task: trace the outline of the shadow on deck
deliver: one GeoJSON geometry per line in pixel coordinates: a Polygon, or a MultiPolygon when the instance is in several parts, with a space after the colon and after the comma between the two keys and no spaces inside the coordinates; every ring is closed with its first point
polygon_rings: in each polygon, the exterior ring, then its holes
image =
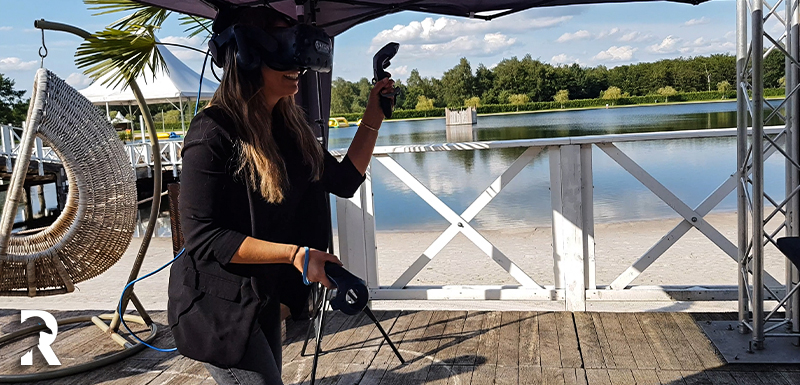
{"type": "MultiPolygon", "coordinates": [[[[348,317],[336,311],[329,318],[317,375],[317,384],[450,384],[454,385],[515,384],[739,384],[800,384],[800,365],[728,365],[722,360],[695,321],[732,319],[734,314],[518,312],[458,311],[378,311],[377,315],[408,363],[401,365],[369,319],[363,315],[348,317]]],[[[201,364],[174,353],[163,353],[147,350],[121,362],[90,372],[38,384],[215,384],[201,364]]],[[[61,329],[53,347],[63,365],[73,365],[119,348],[91,324],[61,329]]],[[[283,362],[283,379],[286,384],[308,384],[312,359],[300,355],[307,322],[289,323],[286,331],[283,362]]],[[[46,367],[46,362],[36,349],[33,366],[20,367],[20,357],[38,342],[34,336],[0,347],[0,374],[18,374],[46,367]]],[[[0,335],[20,328],[18,311],[0,310],[0,335]]],[[[166,347],[174,346],[171,334],[166,331],[166,312],[151,313],[161,327],[155,346],[166,347]]],[[[58,319],[97,312],[52,312],[58,319]]]]}

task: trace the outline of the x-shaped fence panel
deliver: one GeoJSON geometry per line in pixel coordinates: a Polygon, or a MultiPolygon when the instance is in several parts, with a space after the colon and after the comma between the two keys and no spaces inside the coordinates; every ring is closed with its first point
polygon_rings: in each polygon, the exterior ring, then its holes
{"type": "Polygon", "coordinates": [[[499,265],[524,287],[544,289],[488,240],[469,224],[516,175],[541,152],[542,147],[530,147],[521,155],[473,201],[470,205],[461,215],[457,214],[403,167],[388,155],[377,155],[375,158],[451,224],[396,281],[390,287],[399,290],[404,287],[459,233],[463,234],[499,265]]]}
{"type": "MultiPolygon", "coordinates": [[[[727,196],[736,189],[739,176],[735,173],[728,178],[700,204],[696,208],[692,209],[667,188],[612,143],[598,143],[597,147],[604,151],[607,155],[646,187],[684,219],[663,237],[643,255],[612,282],[610,288],[617,290],[621,290],[627,287],[684,235],[692,228],[696,228],[733,260],[738,262],[738,248],[715,228],[703,218],[712,210],[727,196]]],[[[765,159],[776,152],[776,146],[769,144],[764,151],[765,159]]],[[[780,285],[776,279],[767,274],[767,285],[773,286],[780,285]]],[[[779,135],[776,141],[783,142],[783,135],[779,135]]]]}

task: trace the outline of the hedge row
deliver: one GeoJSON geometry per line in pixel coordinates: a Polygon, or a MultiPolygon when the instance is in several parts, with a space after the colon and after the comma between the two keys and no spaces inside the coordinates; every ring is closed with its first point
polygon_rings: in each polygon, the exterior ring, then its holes
{"type": "MultiPolygon", "coordinates": [[[[602,107],[607,104],[612,105],[629,105],[662,103],[666,101],[673,102],[709,101],[723,99],[736,99],[736,90],[723,91],[710,91],[686,93],[680,93],[667,97],[660,95],[634,96],[614,100],[604,99],[589,99],[571,100],[562,104],[554,101],[546,102],[536,102],[519,105],[505,104],[496,104],[482,105],[476,110],[480,114],[499,113],[523,111],[533,111],[568,108],[602,107]]],[[[428,117],[444,117],[444,107],[426,111],[412,110],[395,110],[392,119],[402,119],[428,117]]],[[[780,88],[766,89],[764,93],[766,97],[777,97],[784,96],[785,90],[781,87],[780,88]]],[[[353,113],[339,114],[333,113],[332,116],[343,117],[353,123],[362,117],[363,113],[353,113]]]]}

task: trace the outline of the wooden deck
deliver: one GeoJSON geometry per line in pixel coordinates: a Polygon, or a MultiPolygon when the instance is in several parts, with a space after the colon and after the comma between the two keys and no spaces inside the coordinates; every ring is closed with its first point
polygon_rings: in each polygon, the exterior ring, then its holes
{"type": "MultiPolygon", "coordinates": [[[[731,384],[800,385],[800,367],[787,365],[726,365],[697,325],[695,321],[730,319],[733,314],[638,313],[499,312],[468,311],[382,311],[376,313],[408,362],[401,366],[368,318],[362,315],[349,317],[334,311],[327,324],[323,348],[327,353],[320,358],[316,384],[438,384],[442,385],[527,384],[731,384]]],[[[39,383],[46,384],[214,384],[203,366],[176,353],[163,353],[147,350],[119,363],[91,372],[39,383]]],[[[85,325],[60,330],[54,349],[63,365],[69,365],[106,353],[118,347],[93,326],[85,325]]],[[[283,359],[283,377],[286,384],[308,384],[312,358],[300,354],[307,323],[288,324],[283,359]]],[[[47,367],[37,349],[32,367],[19,366],[20,356],[38,342],[33,336],[0,348],[0,374],[20,373],[47,367]]],[[[0,309],[0,335],[20,328],[19,312],[0,309]]],[[[162,328],[156,346],[173,346],[172,336],[162,328]]],[[[57,319],[95,312],[53,312],[57,319]]],[[[153,319],[162,325],[166,322],[165,312],[154,312],[153,319]]]]}

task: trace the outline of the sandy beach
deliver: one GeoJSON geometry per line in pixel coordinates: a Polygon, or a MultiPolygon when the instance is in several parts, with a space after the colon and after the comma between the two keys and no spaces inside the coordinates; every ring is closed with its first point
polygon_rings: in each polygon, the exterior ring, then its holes
{"type": "MultiPolygon", "coordinates": [[[[698,231],[692,229],[632,283],[635,285],[736,285],[736,263],[698,231]]],[[[597,285],[608,285],[680,221],[677,217],[671,219],[598,224],[595,229],[597,285]]],[[[84,309],[114,309],[128,276],[130,268],[141,243],[141,238],[134,238],[128,250],[119,262],[99,277],[77,284],[75,292],[56,296],[32,298],[24,297],[0,297],[0,308],[15,309],[77,310],[84,309]]],[[[458,236],[416,276],[411,285],[477,285],[516,284],[515,280],[462,235],[458,236]]],[[[553,285],[552,231],[550,226],[481,231],[482,234],[541,285],[553,285]]],[[[438,236],[440,232],[379,232],[377,236],[379,279],[381,285],[391,285],[405,270],[438,236]]],[[[518,301],[452,301],[445,302],[398,301],[376,301],[372,306],[381,309],[441,308],[450,309],[525,309],[551,307],[541,303],[531,304],[518,301]]],[[[165,310],[167,302],[166,294],[169,270],[165,270],[137,284],[134,291],[148,310],[165,310]]],[[[140,275],[153,271],[172,259],[171,238],[153,238],[140,275]]],[[[720,213],[707,216],[707,220],[736,245],[736,213],[720,213]]],[[[769,244],[766,249],[766,271],[777,278],[783,277],[784,258],[769,244]]],[[[735,303],[696,303],[691,309],[707,311],[735,309],[735,303]]],[[[618,310],[628,310],[624,304],[615,304],[618,310]]],[[[563,307],[562,303],[553,303],[553,308],[563,307]]]]}

